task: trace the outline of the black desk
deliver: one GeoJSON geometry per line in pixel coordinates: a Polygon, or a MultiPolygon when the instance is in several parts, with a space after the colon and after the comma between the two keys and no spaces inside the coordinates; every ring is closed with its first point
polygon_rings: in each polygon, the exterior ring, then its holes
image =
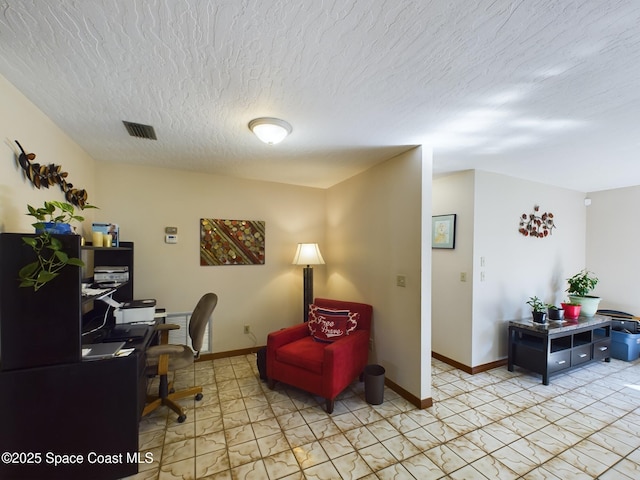
{"type": "Polygon", "coordinates": [[[5,412],[0,439],[0,452],[12,452],[16,461],[8,463],[0,462],[0,478],[23,479],[91,478],[96,479],[118,479],[138,472],[138,424],[145,400],[146,384],[144,351],[154,337],[154,328],[150,325],[148,333],[142,341],[132,342],[127,346],[137,348],[130,356],[47,366],[0,373],[0,411],[5,412]]]}

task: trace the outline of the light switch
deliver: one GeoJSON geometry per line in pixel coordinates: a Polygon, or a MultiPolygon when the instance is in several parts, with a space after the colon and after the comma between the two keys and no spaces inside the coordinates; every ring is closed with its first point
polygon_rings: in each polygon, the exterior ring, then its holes
{"type": "Polygon", "coordinates": [[[406,287],[406,276],[404,275],[397,275],[396,282],[397,286],[402,287],[406,287]]]}

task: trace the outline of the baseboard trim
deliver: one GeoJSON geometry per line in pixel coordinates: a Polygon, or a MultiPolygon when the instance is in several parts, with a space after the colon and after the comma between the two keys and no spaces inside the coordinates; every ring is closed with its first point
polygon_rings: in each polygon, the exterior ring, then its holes
{"type": "Polygon", "coordinates": [[[467,373],[473,375],[507,365],[507,359],[503,359],[474,367],[470,367],[466,365],[460,363],[447,357],[432,351],[432,357],[467,373]]]}
{"type": "Polygon", "coordinates": [[[208,361],[217,359],[230,357],[242,355],[246,355],[255,353],[265,346],[257,346],[248,348],[229,351],[213,353],[207,353],[203,354],[196,360],[197,362],[204,361],[208,361]]]}
{"type": "Polygon", "coordinates": [[[403,398],[417,407],[421,409],[430,408],[433,404],[432,398],[421,399],[412,394],[394,382],[387,378],[385,378],[385,385],[403,398]]]}

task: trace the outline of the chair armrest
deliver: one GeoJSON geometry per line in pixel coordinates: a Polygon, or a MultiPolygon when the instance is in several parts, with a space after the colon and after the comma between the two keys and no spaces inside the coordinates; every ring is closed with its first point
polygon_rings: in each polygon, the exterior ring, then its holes
{"type": "Polygon", "coordinates": [[[155,326],[156,331],[176,330],[181,328],[179,325],[175,324],[159,324],[155,326]]]}
{"type": "Polygon", "coordinates": [[[303,323],[269,333],[267,340],[267,348],[274,350],[284,345],[303,338],[309,336],[310,332],[307,323],[303,323]]]}
{"type": "Polygon", "coordinates": [[[172,330],[176,330],[182,328],[176,324],[159,324],[155,326],[155,331],[160,333],[160,345],[164,345],[168,344],[169,332],[172,330]]]}
{"type": "Polygon", "coordinates": [[[366,364],[368,357],[369,330],[356,330],[350,334],[334,342],[324,349],[324,365],[326,365],[329,371],[335,372],[339,370],[344,370],[346,366],[351,365],[357,366],[360,362],[366,364]]]}

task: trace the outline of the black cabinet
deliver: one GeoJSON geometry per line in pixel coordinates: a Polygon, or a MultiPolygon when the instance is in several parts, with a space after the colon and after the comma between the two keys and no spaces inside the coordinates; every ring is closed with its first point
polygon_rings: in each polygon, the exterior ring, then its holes
{"type": "Polygon", "coordinates": [[[137,370],[138,354],[126,357],[104,360],[63,364],[10,371],[0,374],[0,410],[5,412],[0,439],[0,451],[26,455],[31,457],[17,457],[15,462],[0,462],[0,479],[118,479],[138,472],[138,406],[134,395],[137,391],[137,370]]]}
{"type": "Polygon", "coordinates": [[[129,277],[129,281],[118,289],[112,297],[119,302],[126,302],[134,299],[134,246],[133,242],[125,242],[121,241],[118,247],[95,247],[87,246],[82,248],[93,253],[93,261],[94,267],[99,266],[124,266],[128,267],[129,277]]]}
{"type": "MultiPolygon", "coordinates": [[[[144,350],[152,336],[152,328],[139,350],[128,356],[94,361],[82,361],[81,346],[87,340],[82,335],[82,310],[92,306],[93,299],[82,297],[81,269],[74,266],[65,266],[60,275],[36,292],[31,288],[19,288],[18,270],[35,259],[32,249],[21,241],[25,234],[1,233],[0,238],[0,411],[5,413],[0,436],[0,451],[31,456],[17,457],[16,462],[0,462],[0,478],[66,478],[116,479],[134,474],[138,471],[138,422],[144,399],[144,350]],[[58,466],[53,464],[56,454],[66,455],[58,466]]],[[[92,251],[94,259],[109,265],[129,265],[130,280],[122,294],[128,300],[133,297],[133,245],[126,242],[119,248],[101,249],[82,246],[78,235],[56,235],[68,255],[81,258],[83,250],[92,251]]]]}
{"type": "MultiPolygon", "coordinates": [[[[72,266],[65,267],[58,276],[36,292],[31,288],[19,288],[18,272],[25,265],[36,260],[33,250],[23,242],[22,237],[35,235],[8,233],[1,233],[0,238],[0,367],[3,371],[47,365],[76,362],[80,361],[81,355],[81,272],[80,268],[72,266]]],[[[80,237],[76,235],[54,235],[62,242],[64,251],[70,256],[80,258],[80,237]]]]}
{"type": "Polygon", "coordinates": [[[538,324],[528,320],[509,321],[508,370],[513,371],[515,365],[519,366],[542,375],[543,385],[549,385],[549,376],[595,361],[610,361],[611,329],[611,318],[597,315],[591,318],[581,318],[577,321],[551,322],[547,324],[538,324]]]}

